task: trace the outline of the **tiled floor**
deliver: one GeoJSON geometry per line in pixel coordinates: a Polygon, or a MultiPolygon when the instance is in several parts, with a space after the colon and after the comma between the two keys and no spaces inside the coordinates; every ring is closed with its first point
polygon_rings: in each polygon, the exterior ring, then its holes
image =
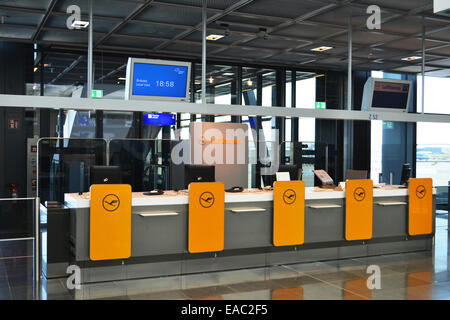
{"type": "MultiPolygon", "coordinates": [[[[274,267],[170,277],[102,283],[82,286],[81,290],[67,291],[65,279],[50,280],[42,282],[41,299],[218,299],[284,300],[313,299],[351,300],[380,299],[398,300],[409,299],[450,299],[449,240],[447,226],[447,216],[439,216],[436,221],[435,250],[431,252],[400,254],[345,260],[278,266],[274,267]],[[369,265],[379,265],[381,272],[381,290],[368,290],[366,283],[369,276],[366,272],[369,265]]],[[[0,243],[0,299],[33,299],[31,244],[15,243],[0,243]]]]}

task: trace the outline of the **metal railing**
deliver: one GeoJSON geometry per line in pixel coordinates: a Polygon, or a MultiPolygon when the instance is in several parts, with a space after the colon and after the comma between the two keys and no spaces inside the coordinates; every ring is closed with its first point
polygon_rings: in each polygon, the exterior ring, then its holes
{"type": "Polygon", "coordinates": [[[31,201],[34,201],[33,220],[34,221],[32,231],[33,236],[29,237],[16,237],[0,239],[0,241],[11,241],[30,240],[34,240],[33,249],[33,288],[34,286],[33,296],[34,300],[39,300],[40,298],[41,270],[41,250],[40,227],[40,198],[0,198],[0,204],[3,202],[31,201]]]}

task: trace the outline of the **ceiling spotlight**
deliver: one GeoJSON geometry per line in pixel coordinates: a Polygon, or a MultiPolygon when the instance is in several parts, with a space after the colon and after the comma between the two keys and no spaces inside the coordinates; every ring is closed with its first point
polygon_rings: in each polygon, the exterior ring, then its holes
{"type": "Polygon", "coordinates": [[[311,49],[311,51],[320,52],[321,52],[333,49],[333,47],[326,46],[322,46],[320,47],[319,47],[311,49]]]}
{"type": "Polygon", "coordinates": [[[422,57],[418,56],[412,56],[410,57],[406,57],[401,59],[401,60],[406,61],[412,61],[422,59],[422,57]]]}
{"type": "Polygon", "coordinates": [[[206,40],[215,41],[216,41],[224,37],[224,35],[211,34],[207,36],[206,39],[206,40]]]}
{"type": "Polygon", "coordinates": [[[72,24],[71,26],[74,28],[80,29],[78,28],[87,28],[89,26],[89,22],[87,21],[75,20],[72,24]]]}
{"type": "Polygon", "coordinates": [[[211,85],[214,81],[214,78],[212,77],[211,76],[208,80],[211,85]]]}
{"type": "Polygon", "coordinates": [[[262,34],[262,36],[264,40],[268,40],[268,33],[266,28],[259,28],[260,34],[262,34]]]}

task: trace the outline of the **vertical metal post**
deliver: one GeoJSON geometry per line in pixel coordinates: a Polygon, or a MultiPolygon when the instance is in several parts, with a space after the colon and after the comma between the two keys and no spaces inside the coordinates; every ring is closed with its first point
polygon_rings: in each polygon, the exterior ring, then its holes
{"type": "Polygon", "coordinates": [[[35,300],[39,300],[40,298],[41,271],[41,263],[40,258],[41,254],[40,226],[40,199],[38,196],[35,200],[35,211],[34,217],[35,221],[34,240],[34,280],[35,292],[34,294],[35,300]]]}
{"type": "Polygon", "coordinates": [[[92,98],[93,82],[93,0],[89,0],[89,22],[88,43],[88,65],[87,86],[87,98],[92,98]]]}
{"type": "Polygon", "coordinates": [[[426,55],[425,57],[426,51],[426,44],[425,39],[426,35],[425,22],[423,17],[422,30],[422,114],[424,114],[425,106],[425,71],[426,55]]]}
{"type": "Polygon", "coordinates": [[[206,105],[206,36],[207,16],[207,0],[202,0],[202,103],[206,105]]]}
{"type": "Polygon", "coordinates": [[[347,96],[348,94],[347,101],[347,109],[350,110],[352,109],[352,18],[350,14],[348,21],[348,89],[347,96]]]}

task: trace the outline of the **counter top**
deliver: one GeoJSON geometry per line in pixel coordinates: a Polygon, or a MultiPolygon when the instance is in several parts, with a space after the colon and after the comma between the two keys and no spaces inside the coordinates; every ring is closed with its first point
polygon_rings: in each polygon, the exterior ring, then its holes
{"type": "MultiPolygon", "coordinates": [[[[147,206],[176,205],[187,205],[189,197],[187,191],[165,191],[164,195],[150,196],[146,196],[141,192],[133,192],[132,199],[132,207],[147,206]]],[[[273,201],[273,191],[268,191],[256,189],[247,189],[240,193],[225,193],[225,203],[264,202],[273,201]]],[[[345,199],[345,191],[326,190],[313,187],[305,189],[305,200],[320,200],[345,199]]],[[[73,194],[65,194],[65,203],[67,207],[74,208],[90,208],[90,193],[84,193],[81,195],[75,193],[73,194]]],[[[381,188],[375,188],[373,191],[374,198],[381,197],[404,197],[408,196],[408,189],[402,189],[395,186],[389,186],[381,188]]],[[[433,188],[433,194],[437,194],[435,188],[433,188]]]]}

